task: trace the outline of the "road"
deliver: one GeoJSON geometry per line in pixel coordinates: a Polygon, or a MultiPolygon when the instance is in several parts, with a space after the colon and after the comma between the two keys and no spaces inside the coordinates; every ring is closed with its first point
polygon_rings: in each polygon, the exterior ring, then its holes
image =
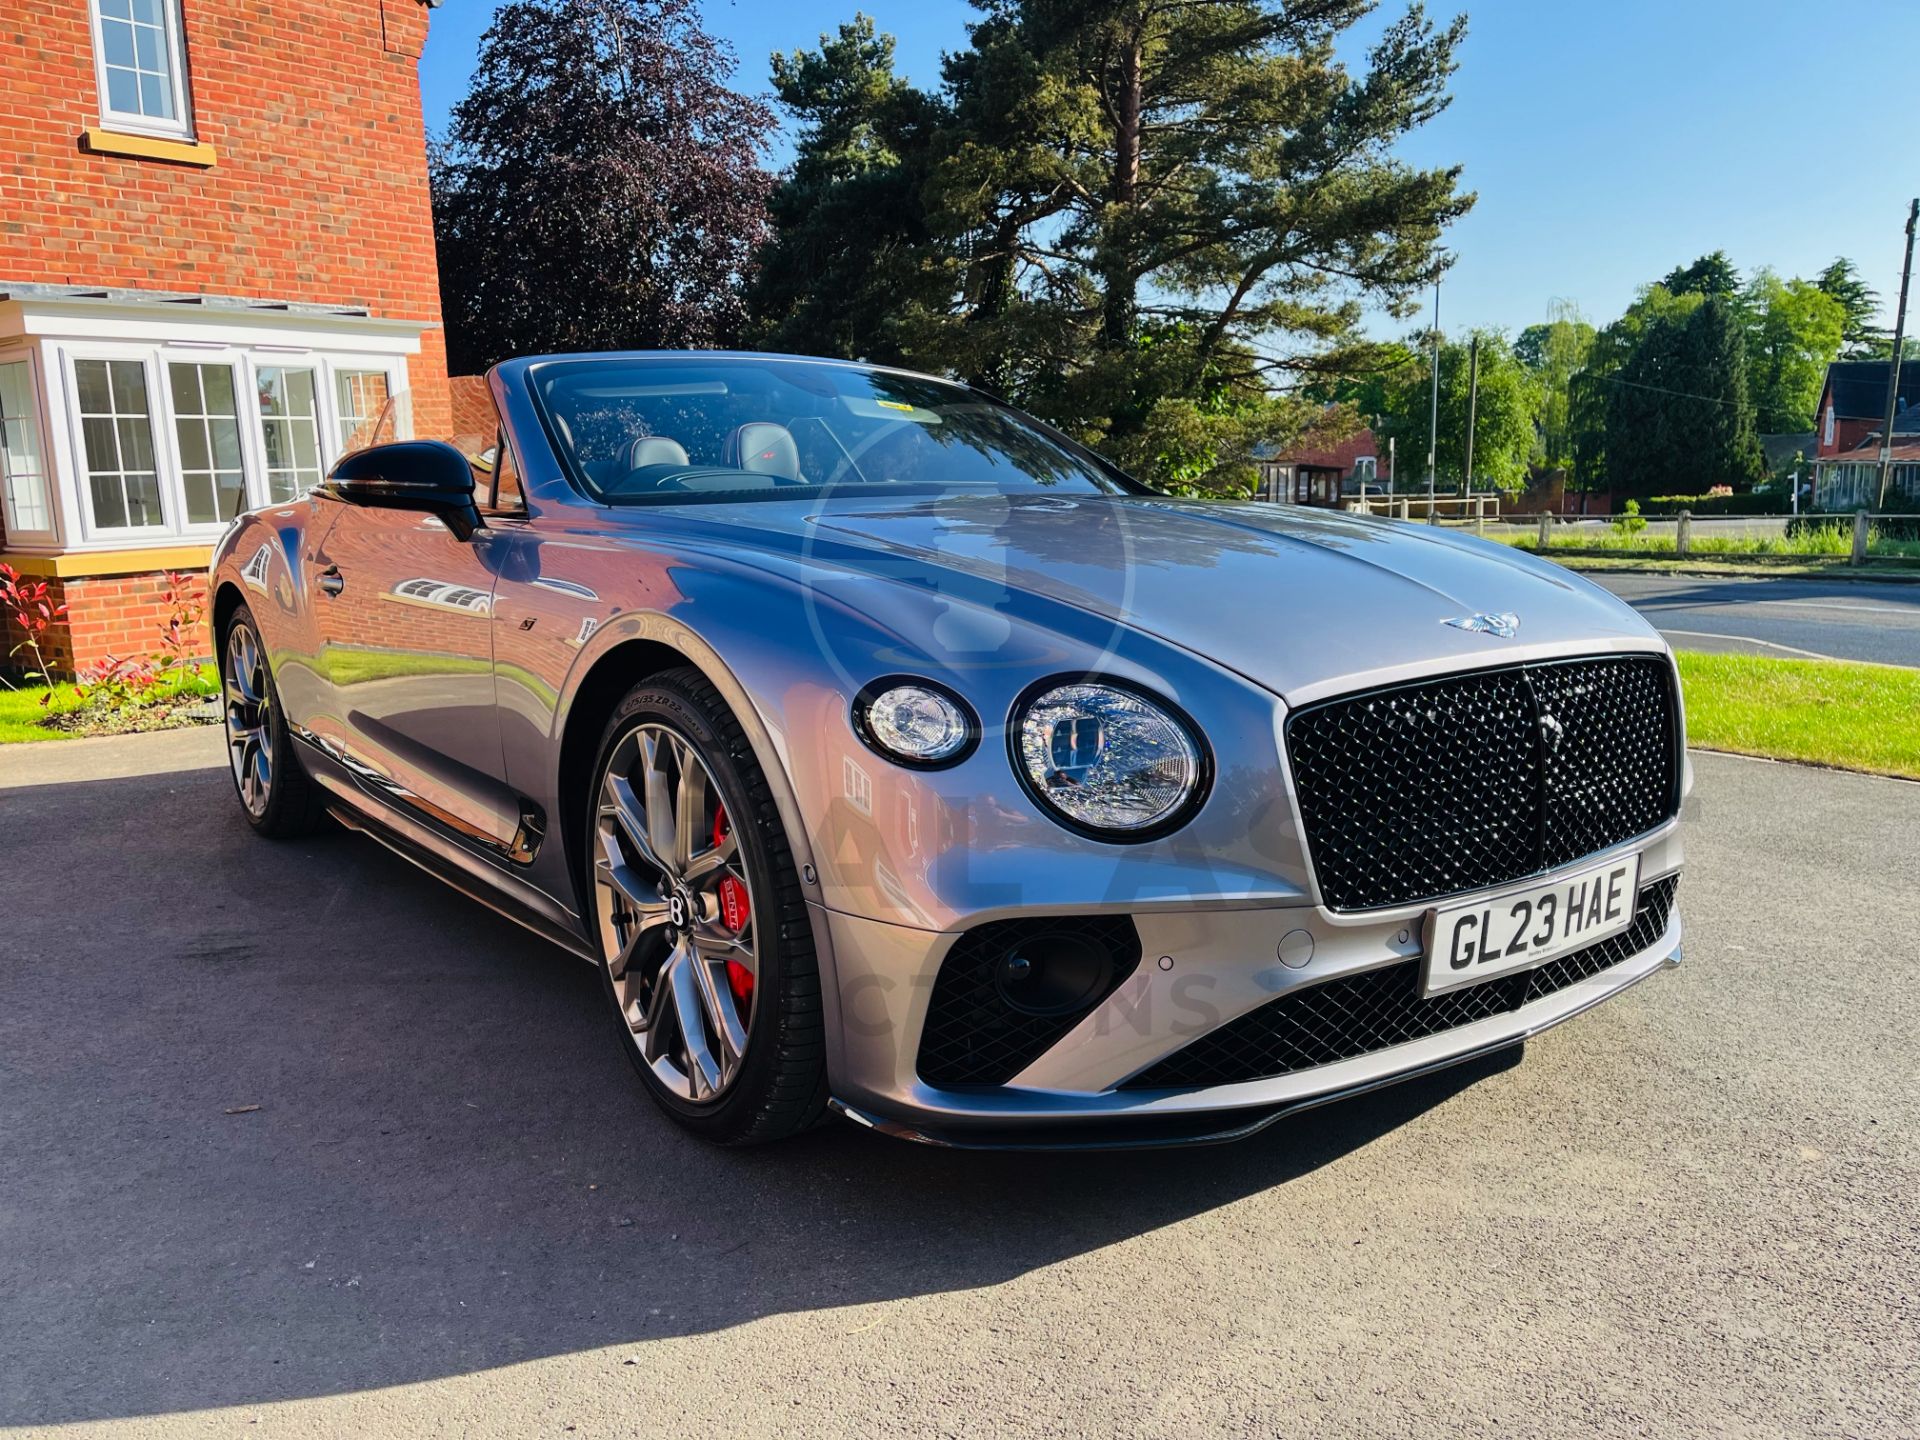
{"type": "Polygon", "coordinates": [[[1835,658],[1920,667],[1920,585],[1845,581],[1668,576],[1613,572],[1590,572],[1586,575],[1634,606],[1679,648],[1793,657],[1835,658]]]}
{"type": "Polygon", "coordinates": [[[1920,786],[1714,756],[1697,756],[1685,965],[1534,1041],[1518,1066],[1481,1065],[1305,1115],[1238,1146],[1167,1154],[1016,1157],[923,1150],[837,1125],[775,1150],[716,1153],[677,1133],[644,1099],[607,1029],[593,975],[351,834],[277,845],[252,838],[234,811],[214,734],[0,748],[0,914],[0,1425],[94,1435],[785,1435],[1890,1436],[1919,1434],[1920,1001],[1911,886],[1920,786]]]}

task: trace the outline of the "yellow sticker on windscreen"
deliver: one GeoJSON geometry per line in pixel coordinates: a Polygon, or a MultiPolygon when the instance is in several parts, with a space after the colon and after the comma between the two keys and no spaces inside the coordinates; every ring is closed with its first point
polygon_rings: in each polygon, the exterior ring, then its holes
{"type": "Polygon", "coordinates": [[[926,426],[939,426],[942,422],[940,415],[936,412],[907,403],[873,397],[842,396],[841,402],[851,414],[869,419],[902,420],[926,426]]]}

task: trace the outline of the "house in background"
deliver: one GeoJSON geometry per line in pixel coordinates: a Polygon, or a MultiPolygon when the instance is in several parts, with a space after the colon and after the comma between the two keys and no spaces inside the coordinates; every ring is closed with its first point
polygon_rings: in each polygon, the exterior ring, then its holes
{"type": "MultiPolygon", "coordinates": [[[[1884,429],[1890,360],[1872,361],[1835,361],[1828,366],[1820,401],[1816,411],[1817,448],[1812,458],[1820,460],[1855,450],[1869,433],[1884,429]]],[[[1902,407],[1920,399],[1920,360],[1907,360],[1901,364],[1898,394],[1902,407]]]]}
{"type": "Polygon", "coordinates": [[[1262,478],[1260,497],[1269,501],[1338,508],[1348,487],[1386,485],[1386,476],[1378,458],[1379,447],[1371,428],[1364,428],[1336,445],[1316,447],[1311,443],[1284,450],[1256,451],[1254,457],[1262,478]]]}
{"type": "MultiPolygon", "coordinates": [[[[1884,416],[1849,450],[1828,455],[1815,462],[1814,509],[1835,512],[1880,509],[1880,432],[1884,416]]],[[[1896,414],[1886,506],[1889,510],[1908,511],[1920,507],[1920,406],[1909,406],[1896,414]]],[[[1881,382],[1884,387],[1886,370],[1881,366],[1881,382]]]]}
{"type": "Polygon", "coordinates": [[[9,0],[1,31],[0,155],[0,556],[22,572],[47,578],[70,614],[49,638],[49,658],[62,670],[157,648],[163,571],[204,569],[222,528],[240,510],[287,500],[311,487],[344,451],[369,438],[447,433],[451,422],[418,73],[432,0],[9,0]]]}

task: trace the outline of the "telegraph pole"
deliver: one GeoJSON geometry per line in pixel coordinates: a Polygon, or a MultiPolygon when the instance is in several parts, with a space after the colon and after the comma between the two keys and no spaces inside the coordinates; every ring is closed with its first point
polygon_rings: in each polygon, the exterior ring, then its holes
{"type": "Polygon", "coordinates": [[[1435,286],[1432,361],[1432,395],[1430,415],[1430,440],[1427,471],[1427,488],[1429,504],[1428,523],[1438,524],[1436,500],[1437,416],[1440,370],[1440,282],[1436,279],[1435,286]]]}
{"type": "Polygon", "coordinates": [[[1904,340],[1904,329],[1915,240],[1916,222],[1920,220],[1920,197],[1912,201],[1907,222],[1905,254],[1897,311],[1880,458],[1880,470],[1877,509],[1884,511],[1891,473],[1892,453],[1904,340]]]}
{"type": "Polygon", "coordinates": [[[1466,437],[1464,464],[1463,495],[1469,497],[1473,494],[1473,465],[1477,408],[1478,334],[1472,337],[1470,347],[1470,374],[1469,425],[1466,437]]]}

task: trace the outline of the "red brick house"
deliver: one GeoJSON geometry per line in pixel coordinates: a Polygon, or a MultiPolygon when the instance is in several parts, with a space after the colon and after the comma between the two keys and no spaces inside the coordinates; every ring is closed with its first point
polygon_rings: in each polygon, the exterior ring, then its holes
{"type": "MultiPolygon", "coordinates": [[[[1837,361],[1829,364],[1816,417],[1817,430],[1815,459],[1822,460],[1857,449],[1868,434],[1884,430],[1890,360],[1871,361],[1837,361]]],[[[1920,361],[1906,360],[1901,365],[1898,401],[1900,409],[1920,402],[1920,361]]]]}
{"type": "Polygon", "coordinates": [[[1343,488],[1351,481],[1369,486],[1384,485],[1387,477],[1379,458],[1380,447],[1371,428],[1363,428],[1336,444],[1314,444],[1311,436],[1300,446],[1272,454],[1255,454],[1262,478],[1261,497],[1281,503],[1297,503],[1337,509],[1342,503],[1343,488]]]}
{"type": "Polygon", "coordinates": [[[160,571],[204,568],[212,543],[235,513],[299,495],[350,445],[373,434],[447,433],[451,421],[418,75],[430,0],[7,0],[0,32],[0,366],[0,555],[20,571],[49,578],[71,611],[49,647],[56,667],[71,669],[110,654],[143,655],[155,648],[160,571]]]}

